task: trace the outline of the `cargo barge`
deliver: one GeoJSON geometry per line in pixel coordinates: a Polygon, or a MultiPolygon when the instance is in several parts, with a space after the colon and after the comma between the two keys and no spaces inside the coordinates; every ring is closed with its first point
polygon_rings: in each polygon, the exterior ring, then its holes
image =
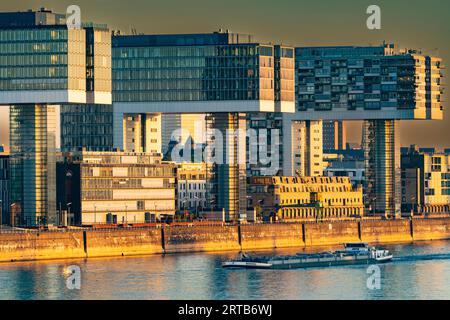
{"type": "Polygon", "coordinates": [[[289,256],[261,257],[251,257],[243,253],[240,259],[231,261],[222,262],[222,268],[269,269],[292,269],[307,268],[324,267],[354,265],[364,265],[385,263],[392,260],[393,256],[388,250],[378,249],[371,247],[366,243],[348,243],[344,245],[345,250],[308,254],[299,253],[295,255],[289,256]]]}

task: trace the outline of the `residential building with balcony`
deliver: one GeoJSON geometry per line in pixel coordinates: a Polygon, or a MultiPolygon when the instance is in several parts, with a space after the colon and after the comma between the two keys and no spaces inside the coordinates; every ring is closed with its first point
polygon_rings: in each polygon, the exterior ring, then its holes
{"type": "Polygon", "coordinates": [[[450,213],[450,153],[442,152],[432,149],[421,149],[413,145],[408,148],[402,148],[401,162],[402,194],[402,213],[408,213],[413,212],[413,214],[437,214],[450,213]]]}

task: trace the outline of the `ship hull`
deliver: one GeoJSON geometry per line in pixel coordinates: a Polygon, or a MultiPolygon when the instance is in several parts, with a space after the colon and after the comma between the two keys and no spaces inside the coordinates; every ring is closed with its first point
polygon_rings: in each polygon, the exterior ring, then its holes
{"type": "Polygon", "coordinates": [[[277,260],[257,261],[232,261],[223,263],[221,267],[238,269],[242,268],[249,269],[297,269],[314,268],[338,266],[361,265],[369,265],[386,263],[391,261],[393,257],[389,256],[377,259],[366,256],[352,256],[350,257],[322,259],[308,259],[304,260],[300,259],[277,260]]]}

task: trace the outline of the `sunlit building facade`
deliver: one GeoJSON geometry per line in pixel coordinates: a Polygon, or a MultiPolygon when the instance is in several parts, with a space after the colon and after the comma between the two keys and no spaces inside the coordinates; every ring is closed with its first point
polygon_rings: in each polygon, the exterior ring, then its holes
{"type": "MultiPolygon", "coordinates": [[[[276,112],[274,113],[254,113],[248,114],[247,128],[250,132],[247,147],[247,153],[249,161],[247,168],[247,174],[250,176],[266,176],[283,175],[283,163],[284,159],[283,146],[283,112],[276,112]]],[[[274,49],[275,54],[274,61],[275,66],[274,81],[275,99],[276,103],[295,103],[295,72],[294,68],[295,64],[294,48],[286,46],[277,45],[274,49]]]]}
{"type": "Polygon", "coordinates": [[[123,143],[125,151],[134,152],[144,152],[156,155],[162,155],[162,135],[161,114],[152,114],[146,113],[144,114],[125,114],[123,120],[123,133],[124,141],[123,143]]]}
{"type": "Polygon", "coordinates": [[[362,187],[353,188],[349,177],[251,177],[249,185],[250,189],[251,204],[260,210],[265,218],[270,217],[275,218],[280,221],[298,221],[324,219],[343,219],[355,217],[360,217],[364,215],[364,209],[362,187]]]}
{"type": "MultiPolygon", "coordinates": [[[[225,138],[227,130],[246,129],[246,112],[282,112],[294,110],[293,79],[290,87],[284,81],[280,87],[275,87],[277,77],[284,77],[288,68],[293,74],[293,63],[285,66],[284,60],[281,74],[277,73],[278,50],[276,46],[254,42],[251,36],[221,31],[209,34],[113,36],[113,55],[114,147],[123,148],[123,118],[125,114],[137,113],[194,114],[206,114],[205,127],[219,129],[225,138]]],[[[214,140],[223,144],[219,147],[223,150],[222,157],[214,168],[213,192],[217,194],[217,201],[213,206],[225,209],[228,221],[237,220],[240,213],[246,212],[245,176],[246,168],[245,138],[214,140]]],[[[212,159],[203,159],[207,162],[212,159]]],[[[285,54],[284,48],[281,53],[285,54]]]]}
{"type": "Polygon", "coordinates": [[[424,150],[420,149],[415,146],[408,148],[402,148],[401,163],[402,199],[402,212],[407,213],[413,212],[415,214],[437,214],[450,213],[450,152],[439,152],[435,150],[424,150]]]}
{"type": "Polygon", "coordinates": [[[18,218],[15,224],[31,226],[55,223],[56,216],[55,191],[55,110],[54,105],[73,103],[79,104],[92,103],[111,104],[111,36],[105,25],[86,24],[79,28],[68,28],[63,16],[44,9],[36,12],[30,11],[26,12],[0,13],[0,105],[11,105],[10,119],[11,171],[11,202],[18,218]]]}
{"type": "Polygon", "coordinates": [[[74,224],[79,225],[86,225],[112,223],[119,224],[142,224],[162,220],[175,214],[176,165],[169,163],[161,163],[161,157],[143,153],[113,152],[96,152],[82,151],[63,154],[58,163],[58,205],[62,210],[71,212],[74,216],[74,224]]]}
{"type": "MultiPolygon", "coordinates": [[[[304,47],[296,48],[296,113],[283,115],[285,121],[309,121],[364,120],[364,148],[366,152],[366,182],[367,204],[374,208],[374,214],[392,217],[398,216],[401,210],[400,187],[400,156],[396,120],[443,120],[442,91],[442,63],[440,58],[424,55],[415,50],[403,50],[389,43],[373,47],[304,47]]],[[[293,175],[294,167],[291,161],[284,161],[284,175],[293,175]]],[[[286,131],[283,135],[285,144],[290,147],[293,138],[289,131],[289,126],[284,126],[286,131]]],[[[286,146],[284,149],[286,155],[293,154],[286,146]]]]}
{"type": "Polygon", "coordinates": [[[6,225],[10,224],[11,219],[10,218],[10,213],[9,190],[10,177],[9,164],[9,154],[4,152],[3,147],[4,146],[0,146],[0,207],[1,213],[0,211],[1,224],[6,224],[6,225]]]}
{"type": "Polygon", "coordinates": [[[346,135],[346,125],[345,121],[323,121],[322,126],[323,124],[323,148],[324,152],[327,152],[335,150],[345,150],[347,141],[346,135]]]}
{"type": "Polygon", "coordinates": [[[182,163],[177,165],[177,210],[180,212],[188,211],[197,213],[202,211],[211,207],[210,202],[212,198],[208,192],[212,188],[207,184],[212,182],[207,177],[211,174],[207,171],[211,169],[206,163],[182,163]]]}

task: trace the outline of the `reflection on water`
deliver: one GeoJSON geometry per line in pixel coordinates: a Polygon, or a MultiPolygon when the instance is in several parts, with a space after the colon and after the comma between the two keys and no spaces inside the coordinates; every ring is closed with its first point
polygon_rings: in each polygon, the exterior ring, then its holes
{"type": "MultiPolygon", "coordinates": [[[[368,290],[366,284],[367,279],[366,266],[358,266],[310,269],[304,270],[223,270],[220,265],[223,260],[236,257],[236,253],[204,254],[188,254],[142,257],[131,257],[108,259],[71,260],[44,262],[0,264],[0,299],[278,299],[282,300],[303,299],[450,299],[450,241],[414,244],[386,246],[396,257],[394,262],[381,266],[381,290],[368,290]],[[65,268],[75,264],[81,267],[81,290],[70,290],[66,288],[66,279],[65,268]]],[[[259,254],[292,254],[300,250],[278,250],[259,254]]],[[[310,251],[337,249],[328,247],[303,250],[310,251]]]]}

